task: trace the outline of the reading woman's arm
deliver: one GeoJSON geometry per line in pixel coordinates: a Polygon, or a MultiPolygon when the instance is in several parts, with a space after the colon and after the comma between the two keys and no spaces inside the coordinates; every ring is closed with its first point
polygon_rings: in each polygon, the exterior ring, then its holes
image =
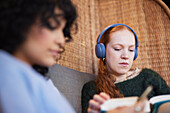
{"type": "Polygon", "coordinates": [[[147,76],[148,80],[145,81],[150,82],[147,84],[151,84],[153,86],[153,90],[155,94],[154,95],[154,96],[166,94],[170,94],[170,88],[167,84],[165,80],[160,76],[162,75],[160,75],[156,72],[152,70],[148,70],[148,78],[147,76]]]}

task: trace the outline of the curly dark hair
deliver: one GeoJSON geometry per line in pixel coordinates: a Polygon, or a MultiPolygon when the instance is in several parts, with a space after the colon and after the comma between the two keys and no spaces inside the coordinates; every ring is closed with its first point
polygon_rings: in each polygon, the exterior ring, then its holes
{"type": "MultiPolygon", "coordinates": [[[[30,28],[36,21],[38,19],[43,27],[45,27],[51,30],[53,30],[58,27],[56,26],[51,26],[49,22],[49,19],[54,18],[52,19],[56,20],[57,25],[60,25],[60,21],[58,21],[57,16],[61,16],[54,13],[56,7],[60,9],[63,13],[63,15],[62,15],[66,20],[66,25],[64,29],[63,30],[64,36],[68,38],[67,42],[71,40],[72,38],[70,34],[70,32],[72,25],[75,25],[77,31],[77,25],[75,21],[77,17],[77,13],[75,7],[72,3],[71,0],[0,0],[0,49],[2,49],[12,54],[16,51],[19,46],[26,40],[26,35],[30,28]]],[[[36,68],[37,70],[37,65],[36,68]]]]}
{"type": "MultiPolygon", "coordinates": [[[[0,41],[0,49],[6,50],[7,52],[12,53],[15,51],[20,44],[22,44],[25,39],[24,35],[28,32],[29,28],[34,24],[38,16],[39,18],[40,16],[40,21],[44,27],[46,27],[52,30],[56,28],[50,26],[49,19],[50,18],[54,18],[59,25],[59,21],[58,21],[55,13],[54,12],[54,11],[57,6],[62,12],[63,10],[63,15],[67,22],[65,27],[63,31],[65,36],[66,37],[70,40],[72,38],[70,34],[70,29],[77,17],[77,13],[75,8],[71,1],[69,0],[1,0],[0,3],[0,41]]],[[[75,24],[77,27],[76,23],[75,24]]]]}

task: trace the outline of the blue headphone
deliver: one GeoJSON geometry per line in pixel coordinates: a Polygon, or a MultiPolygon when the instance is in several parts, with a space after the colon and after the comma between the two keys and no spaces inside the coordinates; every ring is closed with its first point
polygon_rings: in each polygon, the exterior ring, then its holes
{"type": "Polygon", "coordinates": [[[136,41],[135,51],[133,52],[135,52],[134,59],[135,60],[137,58],[138,54],[138,39],[136,34],[133,30],[133,29],[128,26],[124,24],[115,24],[111,25],[107,27],[102,31],[98,37],[97,43],[95,47],[95,52],[97,57],[100,58],[105,58],[106,54],[105,56],[105,45],[102,43],[100,43],[100,40],[102,36],[107,30],[116,26],[122,25],[127,27],[128,28],[134,33],[136,41]]]}

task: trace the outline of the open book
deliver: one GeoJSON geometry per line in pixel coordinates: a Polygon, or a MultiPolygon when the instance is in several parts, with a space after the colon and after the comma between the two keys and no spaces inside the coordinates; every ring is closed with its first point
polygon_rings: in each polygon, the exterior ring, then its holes
{"type": "MultiPolygon", "coordinates": [[[[117,107],[125,106],[129,106],[134,105],[137,101],[139,97],[135,96],[131,97],[127,97],[119,98],[115,98],[105,101],[105,103],[101,105],[101,113],[104,113],[109,110],[113,109],[117,107]]],[[[156,113],[156,112],[158,108],[161,104],[166,102],[170,102],[170,93],[169,95],[165,95],[155,96],[149,99],[149,100],[145,105],[144,111],[148,113],[153,112],[151,113],[156,113]]]]}
{"type": "MultiPolygon", "coordinates": [[[[155,96],[149,99],[150,104],[151,106],[150,105],[152,113],[156,113],[160,105],[164,104],[162,103],[170,102],[170,94],[166,94],[168,95],[163,95],[155,96]]],[[[169,110],[169,112],[170,112],[170,111],[169,110]]]]}

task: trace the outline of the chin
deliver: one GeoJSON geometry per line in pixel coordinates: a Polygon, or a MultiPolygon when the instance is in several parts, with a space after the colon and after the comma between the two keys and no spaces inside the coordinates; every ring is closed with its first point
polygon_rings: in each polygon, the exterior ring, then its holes
{"type": "Polygon", "coordinates": [[[56,64],[56,61],[54,60],[49,60],[42,63],[43,66],[50,67],[56,64]]]}
{"type": "Polygon", "coordinates": [[[47,66],[50,67],[56,64],[56,61],[54,62],[55,61],[48,63],[47,66]]]}
{"type": "Polygon", "coordinates": [[[120,70],[118,73],[122,75],[127,73],[129,70],[130,69],[122,69],[124,70],[120,70]]]}

